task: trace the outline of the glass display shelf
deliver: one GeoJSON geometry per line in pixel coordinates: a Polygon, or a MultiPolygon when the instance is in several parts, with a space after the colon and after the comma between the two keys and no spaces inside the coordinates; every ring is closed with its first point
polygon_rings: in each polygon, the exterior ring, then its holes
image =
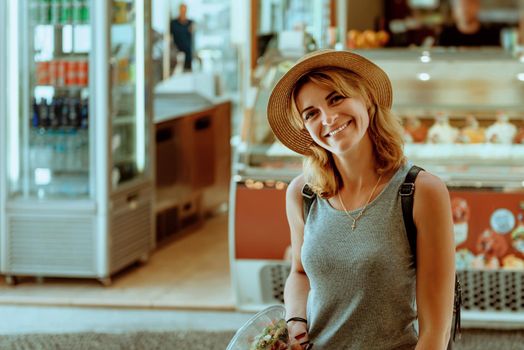
{"type": "MultiPolygon", "coordinates": [[[[519,96],[524,95],[524,63],[519,59],[499,50],[446,50],[438,48],[433,51],[413,50],[370,50],[357,52],[367,57],[384,69],[391,79],[393,87],[393,113],[402,120],[405,131],[405,154],[410,161],[435,173],[449,183],[469,187],[522,188],[524,175],[524,104],[519,96]],[[414,139],[413,123],[424,133],[423,140],[414,139]],[[450,133],[454,133],[452,139],[446,141],[450,133]]],[[[236,174],[242,177],[289,179],[301,172],[301,156],[287,149],[275,139],[267,122],[266,108],[271,90],[283,74],[292,66],[297,59],[275,55],[263,58],[255,73],[256,89],[254,101],[243,122],[241,146],[237,150],[236,174]]]]}
{"type": "Polygon", "coordinates": [[[145,118],[145,96],[143,88],[145,81],[137,71],[143,72],[145,68],[145,62],[142,57],[145,50],[145,42],[142,33],[144,29],[140,9],[135,1],[121,1],[113,0],[111,8],[111,41],[110,46],[111,50],[110,67],[111,72],[110,81],[111,90],[112,142],[112,186],[114,191],[124,184],[140,180],[145,174],[146,168],[145,155],[147,151],[146,140],[144,136],[147,131],[147,124],[145,118]]]}
{"type": "Polygon", "coordinates": [[[8,144],[10,148],[9,162],[13,167],[8,183],[9,198],[67,199],[89,198],[92,193],[90,178],[89,116],[90,106],[89,72],[91,33],[89,22],[89,0],[69,1],[28,0],[19,6],[29,9],[27,17],[21,16],[19,20],[23,28],[19,33],[22,43],[19,47],[20,64],[28,68],[19,77],[22,82],[22,91],[18,97],[21,105],[18,121],[13,121],[8,124],[11,131],[8,144]]]}

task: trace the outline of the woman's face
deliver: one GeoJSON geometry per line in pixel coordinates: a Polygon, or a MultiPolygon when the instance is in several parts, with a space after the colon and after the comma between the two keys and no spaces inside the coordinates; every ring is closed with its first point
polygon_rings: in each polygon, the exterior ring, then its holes
{"type": "Polygon", "coordinates": [[[315,143],[334,154],[343,154],[355,148],[360,142],[366,134],[369,124],[369,117],[367,109],[362,99],[358,97],[345,97],[333,90],[308,82],[299,91],[296,97],[296,104],[301,117],[304,121],[305,126],[315,143]]]}

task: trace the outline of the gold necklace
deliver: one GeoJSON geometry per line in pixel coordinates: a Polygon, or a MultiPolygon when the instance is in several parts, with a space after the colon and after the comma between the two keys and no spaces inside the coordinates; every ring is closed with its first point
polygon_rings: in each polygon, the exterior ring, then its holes
{"type": "Polygon", "coordinates": [[[345,206],[340,194],[339,190],[338,195],[339,201],[340,201],[345,213],[347,214],[347,216],[353,220],[351,227],[352,231],[354,231],[357,221],[360,219],[368,205],[382,177],[382,173],[378,179],[378,180],[373,189],[367,201],[362,209],[357,215],[356,217],[353,217],[348,211],[345,206]]]}

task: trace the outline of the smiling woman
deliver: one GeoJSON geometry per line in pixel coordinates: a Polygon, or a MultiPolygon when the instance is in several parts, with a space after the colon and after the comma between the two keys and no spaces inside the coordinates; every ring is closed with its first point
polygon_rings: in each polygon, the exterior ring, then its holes
{"type": "Polygon", "coordinates": [[[326,166],[334,161],[330,154],[341,154],[358,145],[360,139],[373,144],[371,148],[378,165],[377,173],[385,173],[397,168],[404,162],[401,121],[392,114],[387,106],[377,103],[376,98],[372,93],[368,82],[352,71],[334,67],[326,67],[313,70],[302,76],[297,82],[292,92],[290,111],[293,125],[297,128],[304,129],[308,131],[313,141],[309,147],[312,153],[306,156],[304,170],[305,179],[313,191],[322,197],[329,197],[336,193],[337,174],[336,167],[326,166]],[[342,130],[347,131],[339,134],[337,138],[327,139],[338,134],[342,130]],[[353,135],[345,135],[351,131],[353,135]],[[338,140],[338,143],[328,142],[338,140]]]}
{"type": "Polygon", "coordinates": [[[352,52],[325,50],[305,56],[287,72],[275,86],[268,103],[268,119],[274,134],[285,146],[304,155],[303,172],[289,184],[286,196],[286,211],[291,232],[292,252],[292,266],[284,291],[287,324],[290,337],[304,349],[316,348],[325,349],[444,349],[448,342],[453,308],[454,266],[454,244],[449,196],[445,185],[437,177],[422,171],[415,182],[413,218],[418,232],[417,257],[412,256],[403,221],[400,188],[412,167],[403,154],[402,132],[399,120],[391,113],[392,97],[391,82],[382,69],[363,57],[352,52]],[[417,317],[419,322],[419,332],[414,328],[417,317]]]}

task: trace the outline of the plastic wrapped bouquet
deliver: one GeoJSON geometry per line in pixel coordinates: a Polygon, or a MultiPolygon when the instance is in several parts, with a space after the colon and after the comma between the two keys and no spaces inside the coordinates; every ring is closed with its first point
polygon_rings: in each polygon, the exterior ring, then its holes
{"type": "Polygon", "coordinates": [[[226,349],[229,350],[288,350],[288,333],[286,324],[284,320],[285,316],[285,308],[281,305],[275,305],[267,308],[259,312],[250,319],[238,330],[226,349]]]}

